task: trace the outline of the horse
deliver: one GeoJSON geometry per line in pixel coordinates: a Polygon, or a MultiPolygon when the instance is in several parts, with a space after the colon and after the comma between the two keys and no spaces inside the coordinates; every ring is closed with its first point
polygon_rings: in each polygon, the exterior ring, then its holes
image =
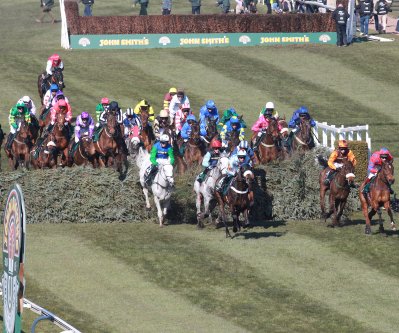
{"type": "Polygon", "coordinates": [[[205,154],[205,147],[200,135],[200,125],[196,122],[191,125],[191,129],[190,136],[186,144],[184,155],[184,160],[188,167],[190,167],[196,164],[200,165],[205,154]]]}
{"type": "Polygon", "coordinates": [[[299,129],[298,131],[292,134],[291,149],[291,153],[297,151],[302,152],[310,150],[314,146],[312,130],[309,119],[301,118],[300,120],[299,129]]]}
{"type": "Polygon", "coordinates": [[[210,144],[211,146],[212,141],[218,138],[219,134],[217,128],[217,120],[213,118],[206,118],[206,130],[207,134],[203,139],[209,148],[210,144]]]}
{"type": "Polygon", "coordinates": [[[32,165],[35,169],[56,168],[57,164],[57,155],[58,157],[55,141],[55,137],[53,133],[50,133],[47,137],[42,143],[42,147],[36,157],[36,152],[37,146],[33,147],[33,148],[30,152],[30,161],[32,165]]]}
{"type": "MultiPolygon", "coordinates": [[[[278,124],[276,120],[272,118],[267,129],[263,135],[262,133],[262,138],[258,148],[257,158],[261,164],[265,164],[278,158],[278,148],[276,144],[279,140],[279,135],[278,124]]],[[[254,139],[254,135],[252,139],[254,139]]]]}
{"type": "Polygon", "coordinates": [[[163,228],[166,214],[170,206],[170,201],[172,193],[174,189],[173,167],[169,162],[159,164],[157,173],[150,187],[149,188],[145,182],[145,174],[147,169],[151,164],[148,152],[140,146],[136,162],[137,166],[139,167],[140,183],[142,187],[146,202],[146,209],[150,211],[151,207],[148,195],[149,189],[151,189],[156,207],[159,221],[159,226],[163,228]]]}
{"type": "Polygon", "coordinates": [[[346,204],[350,192],[350,188],[354,186],[354,181],[355,177],[353,164],[347,158],[341,159],[342,166],[338,172],[337,172],[329,185],[324,184],[328,170],[329,170],[327,161],[322,156],[318,156],[318,162],[325,168],[319,173],[320,196],[321,215],[325,220],[331,216],[332,216],[332,223],[328,226],[333,227],[338,226],[346,204]],[[329,189],[329,212],[326,214],[325,207],[325,195],[329,189]]]}
{"type": "Polygon", "coordinates": [[[100,134],[98,140],[94,144],[95,150],[97,154],[97,161],[100,167],[110,166],[118,153],[118,146],[117,137],[120,133],[120,127],[117,121],[117,115],[111,112],[108,112],[105,117],[106,117],[107,121],[103,129],[100,134]]]}
{"type": "MultiPolygon", "coordinates": [[[[3,131],[1,127],[1,124],[0,127],[0,148],[3,142],[5,137],[5,133],[3,131]]],[[[0,172],[1,170],[1,153],[0,155],[0,172]]]]}
{"type": "Polygon", "coordinates": [[[33,144],[31,134],[29,123],[24,120],[19,119],[17,122],[18,126],[18,130],[16,135],[12,143],[10,152],[6,147],[4,148],[6,153],[8,157],[9,163],[11,169],[16,170],[20,164],[29,169],[30,165],[30,157],[29,159],[30,150],[33,144]]]}
{"type": "Polygon", "coordinates": [[[69,126],[65,124],[65,114],[60,112],[56,114],[56,121],[52,130],[55,140],[54,142],[56,146],[57,152],[57,164],[63,167],[67,165],[68,161],[69,149],[69,143],[70,137],[69,130],[69,126]],[[61,159],[58,162],[58,157],[61,159]]]}
{"type": "Polygon", "coordinates": [[[224,224],[226,232],[226,238],[231,237],[226,221],[226,215],[224,210],[224,206],[228,205],[232,214],[233,218],[233,232],[235,233],[241,230],[241,224],[239,220],[239,216],[241,213],[244,215],[245,223],[244,227],[250,226],[249,217],[249,212],[251,205],[251,199],[249,194],[251,191],[250,185],[248,184],[247,177],[253,178],[253,173],[251,177],[250,175],[252,171],[242,167],[240,167],[237,172],[225,196],[219,192],[216,192],[216,196],[222,217],[222,223],[224,224]]]}
{"type": "Polygon", "coordinates": [[[147,151],[150,152],[152,147],[153,142],[155,141],[155,137],[152,128],[149,124],[149,112],[146,110],[141,110],[140,117],[142,128],[140,135],[140,139],[144,146],[147,151]]]}
{"type": "Polygon", "coordinates": [[[46,80],[44,80],[44,76],[46,73],[39,74],[37,83],[38,87],[38,91],[41,101],[42,106],[43,104],[43,98],[45,94],[50,87],[51,84],[53,83],[57,84],[60,90],[61,90],[65,87],[62,70],[60,68],[56,68],[50,78],[46,80]]]}
{"type": "Polygon", "coordinates": [[[72,152],[73,141],[70,143],[69,148],[70,153],[68,162],[68,166],[72,166],[74,164],[78,166],[91,164],[94,168],[96,166],[96,162],[95,155],[96,157],[96,152],[92,138],[88,136],[83,136],[80,141],[76,150],[72,152]]]}
{"type": "Polygon", "coordinates": [[[125,138],[125,143],[128,150],[129,155],[130,159],[135,160],[138,154],[139,148],[143,145],[141,141],[140,140],[140,128],[137,126],[132,126],[129,131],[127,138],[125,138]]]}
{"type": "Polygon", "coordinates": [[[194,186],[194,191],[196,194],[197,221],[197,228],[204,228],[203,219],[209,217],[210,219],[210,223],[212,223],[212,219],[211,212],[214,207],[210,207],[210,203],[215,197],[215,187],[218,180],[221,176],[226,174],[229,164],[229,159],[223,155],[219,160],[216,166],[211,169],[204,180],[201,184],[198,180],[195,181],[194,186]],[[202,201],[204,206],[204,213],[201,212],[201,207],[202,201]]]}
{"type": "Polygon", "coordinates": [[[392,210],[390,204],[390,186],[395,182],[394,173],[394,167],[392,162],[383,162],[382,166],[375,177],[374,181],[370,185],[370,203],[371,209],[368,213],[368,201],[363,192],[365,182],[363,182],[359,189],[359,196],[364,216],[366,221],[365,232],[367,235],[371,234],[371,220],[377,211],[378,212],[379,218],[379,232],[384,233],[385,231],[382,218],[381,207],[384,207],[390,218],[392,231],[396,231],[396,226],[393,217],[392,210]]]}
{"type": "Polygon", "coordinates": [[[227,144],[227,148],[230,153],[239,145],[240,141],[239,137],[240,135],[239,131],[231,131],[228,135],[227,144]]]}

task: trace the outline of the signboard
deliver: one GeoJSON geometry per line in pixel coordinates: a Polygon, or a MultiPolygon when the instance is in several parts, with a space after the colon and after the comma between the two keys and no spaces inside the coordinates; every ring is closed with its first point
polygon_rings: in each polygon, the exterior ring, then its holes
{"type": "Polygon", "coordinates": [[[217,46],[221,47],[232,46],[259,46],[301,44],[336,44],[336,32],[320,32],[316,33],[237,33],[215,34],[149,34],[127,35],[70,35],[71,49],[136,49],[159,48],[198,47],[213,47],[217,46]]]}
{"type": "Polygon", "coordinates": [[[22,315],[24,290],[25,281],[24,276],[25,242],[25,236],[26,220],[23,195],[20,187],[17,183],[9,192],[3,218],[3,274],[2,278],[3,304],[3,333],[20,333],[22,326],[22,315]]]}

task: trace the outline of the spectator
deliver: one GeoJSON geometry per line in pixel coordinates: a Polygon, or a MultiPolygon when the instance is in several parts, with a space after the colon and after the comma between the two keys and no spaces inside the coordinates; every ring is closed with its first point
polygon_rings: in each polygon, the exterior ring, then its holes
{"type": "Polygon", "coordinates": [[[375,26],[375,30],[378,32],[380,30],[379,27],[377,11],[377,4],[378,0],[373,0],[373,18],[375,26]]]}
{"type": "MultiPolygon", "coordinates": [[[[320,6],[320,7],[317,8],[318,12],[321,13],[326,13],[326,8],[320,6]]],[[[327,4],[327,0],[317,0],[318,3],[325,5],[327,4]]]]}
{"type": "Polygon", "coordinates": [[[248,6],[248,10],[249,12],[254,14],[258,12],[257,9],[257,0],[253,1],[250,1],[249,5],[248,6]]]}
{"type": "Polygon", "coordinates": [[[272,0],[265,0],[264,4],[267,6],[267,14],[272,14],[271,3],[270,1],[272,0]]]}
{"type": "Polygon", "coordinates": [[[292,12],[291,11],[290,4],[289,0],[283,0],[281,4],[282,9],[284,13],[292,12]]]}
{"type": "Polygon", "coordinates": [[[139,15],[145,16],[148,15],[147,11],[149,0],[135,0],[134,4],[140,3],[140,10],[139,15]]]}
{"type": "Polygon", "coordinates": [[[372,0],[360,0],[360,2],[356,9],[359,13],[360,17],[360,31],[361,31],[360,35],[363,36],[368,36],[368,30],[370,15],[372,14],[373,10],[373,4],[372,0]]]}
{"type": "Polygon", "coordinates": [[[344,46],[348,46],[347,40],[346,29],[347,21],[349,17],[348,13],[341,2],[339,2],[337,8],[333,11],[332,16],[333,20],[336,22],[337,40],[337,46],[339,47],[344,46]]]}
{"type": "Polygon", "coordinates": [[[228,14],[230,10],[230,0],[218,0],[216,3],[217,6],[221,6],[222,7],[222,11],[224,14],[228,14]]]}
{"type": "Polygon", "coordinates": [[[235,0],[236,4],[235,14],[236,13],[237,14],[243,14],[244,12],[244,4],[243,0],[235,0]]]}
{"type": "Polygon", "coordinates": [[[272,5],[272,10],[277,13],[280,14],[282,12],[279,6],[279,1],[277,0],[271,0],[272,2],[271,7],[272,5]]]}
{"type": "Polygon", "coordinates": [[[84,15],[82,16],[92,16],[92,7],[94,3],[94,0],[81,0],[81,1],[84,5],[85,6],[84,11],[84,15]]]}
{"type": "Polygon", "coordinates": [[[172,4],[172,0],[162,0],[162,15],[170,15],[171,13],[172,4]]]}
{"type": "Polygon", "coordinates": [[[202,0],[188,0],[191,2],[192,8],[192,14],[199,15],[200,15],[201,1],[202,0]]]}
{"type": "Polygon", "coordinates": [[[376,10],[378,17],[378,32],[381,33],[381,32],[385,34],[386,32],[387,19],[387,15],[388,11],[389,11],[387,2],[384,0],[379,0],[376,4],[376,10]]]}
{"type": "Polygon", "coordinates": [[[42,13],[38,19],[36,19],[36,22],[41,23],[43,23],[43,19],[46,14],[46,13],[51,17],[53,25],[56,22],[55,17],[52,15],[51,10],[54,5],[54,0],[43,0],[41,1],[42,13]]]}

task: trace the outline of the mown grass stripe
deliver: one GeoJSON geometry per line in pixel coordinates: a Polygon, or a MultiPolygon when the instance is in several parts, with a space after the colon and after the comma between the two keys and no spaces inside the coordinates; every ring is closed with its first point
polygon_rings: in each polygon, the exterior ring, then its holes
{"type": "MultiPolygon", "coordinates": [[[[363,326],[361,322],[353,319],[335,309],[328,307],[322,299],[317,300],[307,296],[307,289],[290,288],[286,281],[270,274],[264,274],[280,264],[271,260],[261,270],[259,266],[253,267],[239,257],[239,252],[245,249],[235,246],[236,241],[224,240],[222,233],[216,233],[210,243],[205,240],[210,234],[200,234],[190,237],[186,235],[194,231],[192,227],[182,226],[176,228],[185,230],[184,234],[175,233],[174,227],[165,232],[160,232],[151,225],[139,224],[141,225],[122,225],[102,226],[96,230],[95,235],[85,226],[79,226],[78,235],[87,241],[91,241],[129,266],[135,267],[145,278],[165,289],[173,291],[206,311],[213,313],[253,332],[321,332],[375,332],[380,330],[363,326]],[[105,241],[111,231],[114,238],[105,241]],[[206,237],[202,243],[202,235],[206,237]]],[[[262,261],[258,253],[251,252],[253,247],[246,243],[245,253],[257,260],[262,261]]]]}
{"type": "MultiPolygon", "coordinates": [[[[243,328],[190,304],[172,288],[163,289],[151,282],[151,278],[142,274],[142,270],[156,271],[166,284],[174,284],[173,278],[163,274],[162,257],[168,253],[153,253],[160,262],[153,262],[144,257],[143,266],[135,266],[133,261],[127,263],[101,248],[106,243],[127,255],[139,256],[142,249],[138,248],[136,254],[126,252],[127,248],[120,247],[116,238],[121,235],[114,234],[108,227],[105,234],[97,232],[92,225],[86,230],[90,235],[89,240],[79,236],[82,230],[80,225],[74,225],[69,228],[63,226],[47,225],[35,226],[29,225],[28,231],[29,275],[33,276],[39,287],[50,291],[50,297],[53,293],[66,304],[73,304],[75,309],[79,308],[79,314],[75,311],[68,315],[72,324],[77,323],[71,317],[80,316],[75,320],[83,321],[87,312],[89,320],[96,321],[98,326],[104,323],[104,331],[112,333],[123,332],[246,332],[243,328]]],[[[90,329],[84,325],[82,332],[98,332],[90,329]]],[[[149,248],[149,244],[140,244],[149,248]]],[[[175,288],[180,289],[179,285],[175,284],[175,288]]]]}

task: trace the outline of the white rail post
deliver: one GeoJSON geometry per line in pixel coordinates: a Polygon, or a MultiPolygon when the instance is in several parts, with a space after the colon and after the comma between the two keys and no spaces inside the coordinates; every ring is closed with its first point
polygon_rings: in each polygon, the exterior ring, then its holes
{"type": "Polygon", "coordinates": [[[349,141],[353,141],[353,131],[349,131],[351,132],[348,132],[348,139],[349,141]]]}
{"type": "Polygon", "coordinates": [[[336,130],[335,125],[331,125],[332,128],[330,138],[331,138],[330,147],[333,151],[335,148],[335,143],[336,139],[335,134],[336,136],[336,130]]]}
{"type": "Polygon", "coordinates": [[[66,16],[65,9],[64,0],[60,0],[60,4],[61,22],[61,46],[65,49],[70,49],[70,45],[68,31],[66,16]]]}
{"type": "Polygon", "coordinates": [[[344,140],[345,138],[345,132],[343,131],[344,129],[344,125],[341,125],[341,127],[338,131],[338,134],[339,140],[344,140]]]}
{"type": "Polygon", "coordinates": [[[370,158],[371,154],[371,139],[369,135],[369,125],[366,125],[366,141],[368,146],[369,156],[370,158]]]}
{"type": "MultiPolygon", "coordinates": [[[[328,140],[327,133],[327,129],[323,128],[322,131],[322,139],[323,145],[324,147],[328,147],[328,140]]],[[[324,125],[327,125],[327,123],[325,122],[321,123],[324,125]]]]}

